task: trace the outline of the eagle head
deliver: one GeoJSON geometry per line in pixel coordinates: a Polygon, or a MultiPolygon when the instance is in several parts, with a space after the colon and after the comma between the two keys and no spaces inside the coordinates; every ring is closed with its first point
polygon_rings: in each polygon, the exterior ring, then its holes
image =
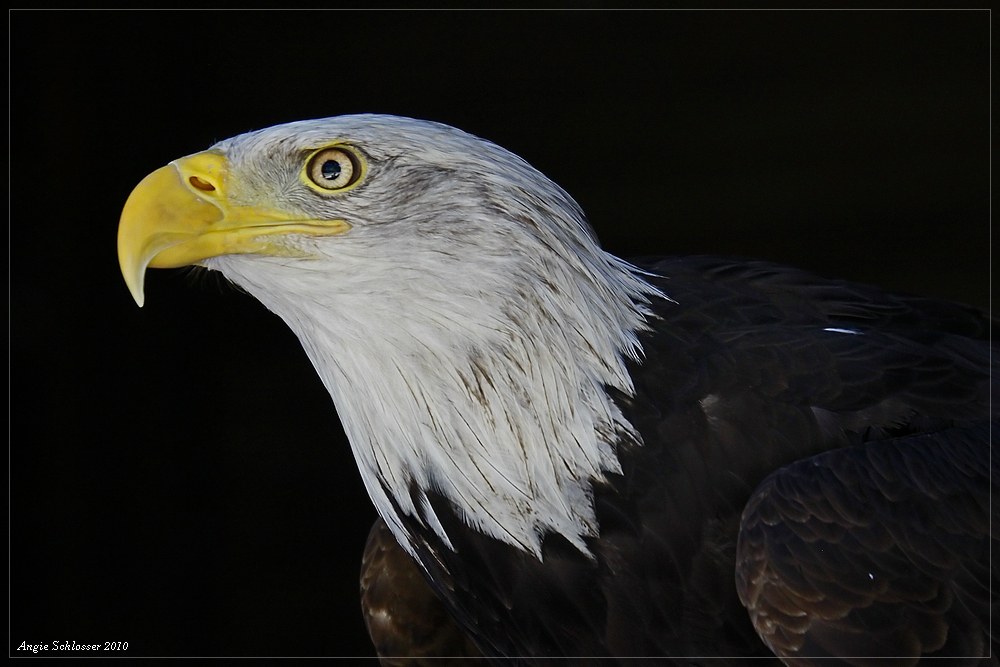
{"type": "Polygon", "coordinates": [[[290,123],[225,139],[206,151],[174,161],[146,177],[130,195],[121,217],[118,246],[121,269],[133,297],[142,306],[144,270],[197,264],[220,272],[282,318],[294,330],[336,404],[369,494],[401,545],[412,551],[411,537],[401,518],[408,515],[451,544],[428,498],[438,496],[469,526],[539,556],[544,533],[557,532],[588,554],[585,538],[597,535],[591,485],[619,469],[617,447],[640,439],[606,391],[634,392],[625,362],[642,354],[636,333],[644,329],[649,298],[657,293],[633,267],[602,250],[578,205],[565,191],[517,156],[485,140],[439,123],[389,116],[359,115],[290,123]]]}

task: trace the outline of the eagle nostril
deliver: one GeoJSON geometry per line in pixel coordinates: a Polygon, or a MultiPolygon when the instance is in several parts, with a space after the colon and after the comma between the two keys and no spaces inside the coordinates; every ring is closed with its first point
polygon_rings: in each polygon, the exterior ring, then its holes
{"type": "Polygon", "coordinates": [[[190,176],[189,181],[194,188],[207,192],[216,190],[215,186],[208,182],[196,176],[190,176]]]}

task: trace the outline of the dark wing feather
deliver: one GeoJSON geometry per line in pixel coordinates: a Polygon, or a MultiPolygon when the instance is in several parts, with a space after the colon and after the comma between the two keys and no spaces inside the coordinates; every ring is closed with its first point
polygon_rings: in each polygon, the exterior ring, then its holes
{"type": "Polygon", "coordinates": [[[396,667],[432,667],[436,665],[481,665],[481,655],[464,632],[457,625],[440,600],[432,591],[412,559],[397,543],[383,520],[379,518],[371,528],[362,563],[361,582],[361,599],[364,618],[382,665],[396,667]]]}
{"type": "MultiPolygon", "coordinates": [[[[403,518],[430,582],[451,613],[486,655],[531,656],[668,656],[686,664],[700,656],[729,656],[712,664],[743,664],[743,658],[773,656],[759,637],[739,599],[734,578],[741,514],[754,491],[772,472],[824,452],[969,427],[989,418],[989,319],[976,309],[892,294],[765,263],[709,258],[682,258],[643,264],[654,276],[650,278],[671,300],[656,300],[652,330],[641,334],[645,359],[629,365],[636,395],[614,395],[625,416],[642,435],[642,444],[619,443],[622,472],[594,485],[594,498],[601,535],[589,542],[596,559],[590,560],[557,535],[545,536],[542,561],[466,527],[458,511],[439,497],[433,507],[456,549],[449,549],[417,519],[403,518]]],[[[885,479],[868,490],[889,497],[896,491],[885,479]]],[[[874,550],[892,536],[877,532],[865,537],[874,550]]],[[[851,508],[851,496],[831,494],[829,502],[851,508]]],[[[838,540],[840,526],[829,524],[829,539],[838,540]]],[[[960,516],[977,508],[955,506],[949,510],[960,516]]]]}
{"type": "MultiPolygon", "coordinates": [[[[1000,461],[992,463],[993,487],[990,482],[990,428],[985,424],[972,428],[959,428],[831,451],[790,465],[771,475],[755,492],[743,515],[737,554],[737,587],[759,633],[776,654],[797,665],[833,665],[832,656],[844,657],[843,664],[860,665],[878,664],[872,657],[900,657],[899,664],[914,664],[924,655],[935,659],[933,664],[974,664],[991,655],[989,614],[998,610],[989,590],[1000,583],[989,571],[991,544],[989,515],[990,491],[1000,495],[1000,461]]],[[[1000,435],[1000,428],[993,427],[993,437],[1000,435]]]]}

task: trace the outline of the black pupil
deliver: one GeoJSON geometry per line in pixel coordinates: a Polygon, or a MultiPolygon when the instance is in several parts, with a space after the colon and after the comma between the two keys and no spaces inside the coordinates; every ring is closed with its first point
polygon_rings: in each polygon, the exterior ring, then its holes
{"type": "Polygon", "coordinates": [[[339,176],[341,172],[341,167],[340,163],[334,160],[326,160],[321,167],[321,172],[324,178],[328,180],[336,180],[339,176]]]}

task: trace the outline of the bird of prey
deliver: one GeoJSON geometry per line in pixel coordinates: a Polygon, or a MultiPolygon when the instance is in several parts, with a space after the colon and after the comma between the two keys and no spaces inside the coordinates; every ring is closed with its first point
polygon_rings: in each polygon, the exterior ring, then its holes
{"type": "Polygon", "coordinates": [[[140,307],[146,268],[200,265],[219,272],[279,315],[296,334],[333,400],[369,494],[381,517],[369,541],[362,584],[369,627],[386,665],[448,654],[521,659],[525,665],[556,656],[609,665],[642,656],[667,664],[742,664],[746,657],[794,665],[943,664],[997,664],[990,559],[997,520],[991,384],[990,316],[974,308],[823,278],[769,263],[707,257],[622,260],[604,252],[572,196],[517,156],[486,140],[435,122],[380,115],[357,115],[291,123],[237,136],[153,172],[133,190],[122,213],[117,244],[123,276],[140,307]]]}

